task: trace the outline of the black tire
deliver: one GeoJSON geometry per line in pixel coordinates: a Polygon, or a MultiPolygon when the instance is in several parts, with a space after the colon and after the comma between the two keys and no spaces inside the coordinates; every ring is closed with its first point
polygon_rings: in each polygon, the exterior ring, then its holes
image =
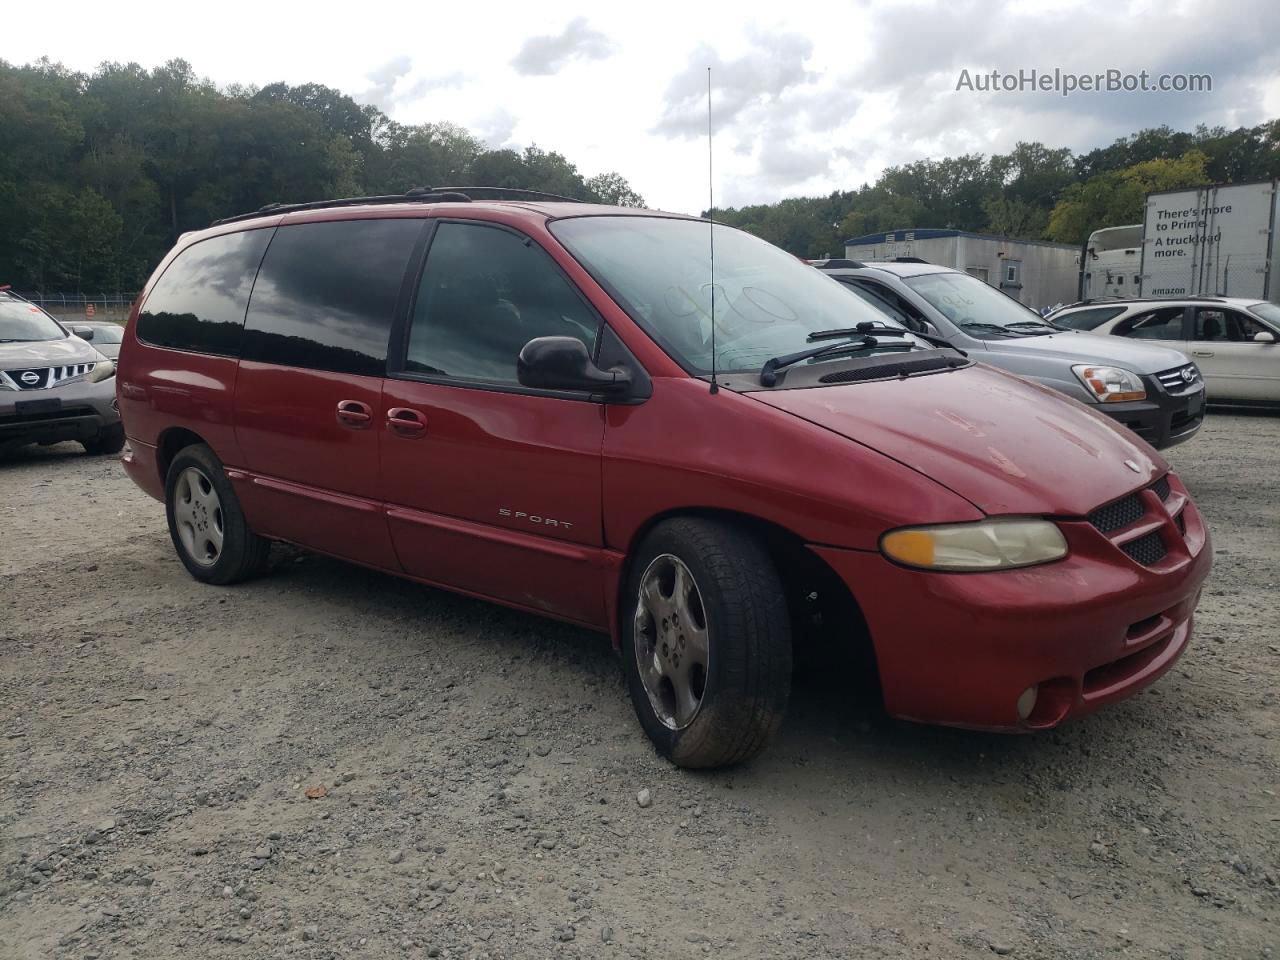
{"type": "Polygon", "coordinates": [[[701,518],[677,518],[661,523],[643,540],[631,564],[620,613],[624,671],[638,719],[659,752],[683,768],[712,768],[742,763],[758,754],[777,732],[786,711],[791,686],[792,656],[791,630],[783,585],[774,564],[761,542],[733,523],[701,518]],[[672,729],[678,717],[661,718],[641,675],[636,646],[652,651],[657,664],[656,646],[647,633],[658,629],[651,616],[642,613],[643,629],[637,623],[641,584],[653,564],[669,563],[676,557],[693,577],[709,651],[699,704],[688,724],[672,729]]]}
{"type": "Polygon", "coordinates": [[[206,444],[196,444],[184,448],[173,458],[166,475],[166,513],[172,542],[179,557],[188,571],[194,578],[203,582],[220,585],[232,584],[260,574],[266,569],[271,541],[254,534],[248,527],[234,490],[214,452],[206,444]],[[220,509],[218,520],[222,539],[215,556],[198,559],[183,541],[175,514],[177,499],[176,489],[188,468],[194,468],[206,478],[216,493],[220,509]]]}
{"type": "Polygon", "coordinates": [[[89,455],[98,455],[117,454],[123,449],[125,442],[125,433],[122,423],[118,422],[102,428],[96,436],[81,443],[89,455]]]}

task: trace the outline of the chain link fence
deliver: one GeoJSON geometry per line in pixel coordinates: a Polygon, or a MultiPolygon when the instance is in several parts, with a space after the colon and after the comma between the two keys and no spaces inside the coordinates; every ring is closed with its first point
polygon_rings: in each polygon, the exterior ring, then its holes
{"type": "Polygon", "coordinates": [[[36,292],[15,290],[14,292],[42,308],[60,321],[67,323],[89,320],[98,321],[111,321],[123,324],[126,320],[137,293],[118,292],[110,293],[66,293],[36,292]]]}

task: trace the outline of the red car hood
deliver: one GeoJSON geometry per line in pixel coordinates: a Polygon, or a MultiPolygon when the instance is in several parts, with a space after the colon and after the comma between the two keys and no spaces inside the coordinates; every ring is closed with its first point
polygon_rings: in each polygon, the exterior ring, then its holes
{"type": "Polygon", "coordinates": [[[983,365],[944,373],[839,386],[753,392],[754,399],[814,423],[882,453],[938,481],[988,514],[1033,514],[1081,517],[1099,506],[1148,484],[1168,469],[1166,462],[1146,443],[1105,416],[1057,392],[983,365]]]}

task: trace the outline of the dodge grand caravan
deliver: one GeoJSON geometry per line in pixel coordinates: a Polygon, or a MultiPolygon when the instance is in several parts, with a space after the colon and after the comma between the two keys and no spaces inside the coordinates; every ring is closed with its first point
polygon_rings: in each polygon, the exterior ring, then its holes
{"type": "Polygon", "coordinates": [[[1184,485],[1145,441],[1054,391],[977,363],[933,337],[912,333],[792,256],[740,231],[688,217],[568,202],[470,201],[464,194],[417,191],[414,195],[269,208],[184,237],[156,270],[128,321],[117,389],[130,445],[122,462],[137,484],[165,504],[175,552],[195,579],[225,585],[261,571],[273,539],[612,634],[640,723],[662,753],[683,766],[730,765],[758,753],[779,725],[789,696],[793,634],[815,626],[864,652],[890,714],[912,720],[1004,731],[1043,729],[1138,691],[1163,674],[1185,649],[1211,554],[1207,530],[1184,485]]]}

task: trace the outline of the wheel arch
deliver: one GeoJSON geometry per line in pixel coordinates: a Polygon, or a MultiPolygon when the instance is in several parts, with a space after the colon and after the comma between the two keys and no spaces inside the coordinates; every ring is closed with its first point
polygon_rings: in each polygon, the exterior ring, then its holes
{"type": "Polygon", "coordinates": [[[156,465],[162,487],[166,481],[170,464],[180,451],[186,447],[195,444],[207,444],[206,440],[198,434],[191,430],[183,427],[171,427],[163,431],[157,439],[156,458],[156,465]]]}
{"type": "Polygon", "coordinates": [[[796,643],[841,646],[840,653],[849,655],[868,670],[878,685],[879,674],[870,633],[857,598],[844,581],[823,558],[808,548],[803,538],[781,525],[751,514],[719,508],[691,506],[667,510],[653,516],[637,528],[628,544],[619,570],[614,601],[613,644],[619,650],[629,607],[627,593],[635,559],[646,537],[659,524],[675,518],[701,518],[730,523],[745,529],[762,541],[774,561],[783,585],[796,643]]]}

